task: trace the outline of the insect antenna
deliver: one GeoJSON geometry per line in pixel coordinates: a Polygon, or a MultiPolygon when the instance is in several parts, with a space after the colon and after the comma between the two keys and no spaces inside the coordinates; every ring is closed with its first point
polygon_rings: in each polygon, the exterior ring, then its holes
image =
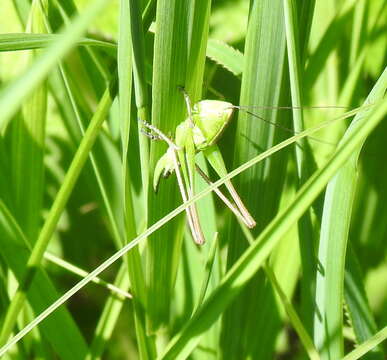
{"type": "MultiPolygon", "coordinates": [[[[292,134],[293,135],[298,135],[300,132],[295,131],[284,126],[273,122],[262,117],[250,111],[245,109],[244,106],[241,106],[233,105],[233,108],[235,108],[248,114],[249,115],[259,119],[265,122],[281,129],[282,130],[292,134]]],[[[327,141],[322,140],[311,136],[308,136],[309,139],[317,142],[322,143],[327,145],[336,146],[337,144],[327,141]]],[[[264,106],[259,108],[266,109],[301,109],[304,107],[266,107],[264,106]]],[[[312,107],[315,108],[320,108],[318,107],[312,107]]],[[[343,107],[337,107],[340,108],[345,108],[343,107]]]]}
{"type": "Polygon", "coordinates": [[[258,106],[251,105],[253,106],[247,105],[237,105],[239,106],[234,106],[240,109],[250,108],[265,109],[278,109],[291,110],[296,109],[300,110],[305,109],[349,109],[349,107],[345,106],[336,105],[318,106],[266,106],[256,105],[258,106]]]}

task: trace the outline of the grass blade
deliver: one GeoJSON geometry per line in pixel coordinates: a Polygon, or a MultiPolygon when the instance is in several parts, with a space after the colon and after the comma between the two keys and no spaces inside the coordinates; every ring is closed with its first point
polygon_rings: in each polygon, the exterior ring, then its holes
{"type": "Polygon", "coordinates": [[[387,338],[387,327],[385,327],[377,333],[371,338],[359,346],[354,350],[350,353],[345,356],[342,360],[355,360],[359,359],[368,352],[387,338]]]}
{"type": "MultiPolygon", "coordinates": [[[[0,34],[0,51],[12,51],[27,50],[38,49],[47,47],[60,40],[63,36],[56,34],[49,34],[17,33],[9,33],[5,34],[0,34]]],[[[110,42],[92,39],[93,38],[82,38],[76,42],[76,46],[93,46],[104,50],[113,55],[116,54],[116,44],[110,42]]]]}
{"type": "MultiPolygon", "coordinates": [[[[132,178],[137,175],[129,173],[129,145],[131,96],[132,80],[130,70],[132,66],[132,51],[133,53],[133,74],[136,93],[136,102],[139,109],[139,115],[147,121],[147,87],[145,82],[143,37],[140,7],[138,1],[134,0],[129,2],[121,1],[119,49],[118,65],[120,80],[119,84],[121,93],[119,98],[120,116],[122,123],[122,172],[124,188],[125,235],[126,243],[137,235],[134,207],[132,193],[132,178]]],[[[147,337],[145,330],[145,314],[144,310],[146,305],[145,279],[139,249],[135,248],[126,257],[128,272],[134,296],[134,315],[138,347],[141,359],[149,359],[153,357],[154,346],[152,337],[147,337]]],[[[143,199],[147,199],[146,193],[148,185],[146,181],[148,174],[142,175],[144,190],[143,199]]],[[[142,170],[147,169],[147,160],[142,160],[142,170]]],[[[142,144],[142,149],[148,145],[142,144]]],[[[148,154],[147,148],[144,153],[148,154]]]]}
{"type": "MultiPolygon", "coordinates": [[[[351,157],[331,181],[328,185],[325,197],[320,239],[318,260],[320,267],[317,274],[316,285],[316,305],[314,329],[315,343],[321,353],[322,359],[339,358],[343,357],[342,318],[344,271],[346,247],[356,183],[357,164],[362,142],[351,157]]],[[[383,98],[387,88],[387,68],[386,68],[366,100],[366,104],[373,103],[383,98]]],[[[354,133],[364,117],[364,113],[358,113],[346,132],[343,142],[354,133]]]]}
{"type": "MultiPolygon", "coordinates": [[[[14,187],[14,197],[15,215],[18,222],[31,243],[35,241],[41,221],[44,184],[44,167],[43,160],[45,144],[46,113],[47,107],[47,85],[44,81],[38,88],[36,88],[23,106],[21,115],[17,117],[12,130],[12,175],[14,187]],[[31,179],[26,183],[25,178],[31,179]]],[[[27,31],[36,32],[41,32],[45,31],[44,19],[39,1],[34,1],[32,5],[27,31]]],[[[27,68],[37,56],[39,52],[34,52],[26,55],[27,68]]]]}
{"type": "Polygon", "coordinates": [[[91,21],[101,12],[106,5],[107,0],[95,0],[91,6],[80,16],[74,22],[65,32],[61,40],[53,44],[43,52],[31,67],[27,70],[23,76],[16,80],[6,88],[1,91],[0,96],[0,108],[3,110],[0,116],[0,129],[4,129],[6,123],[16,112],[28,94],[41,83],[58,61],[66,55],[86,30],[91,21]]]}
{"type": "MultiPolygon", "coordinates": [[[[364,287],[364,278],[361,273],[360,266],[357,260],[356,255],[350,243],[347,251],[346,262],[344,290],[345,301],[347,305],[349,318],[356,337],[357,343],[360,344],[364,342],[373,336],[377,330],[376,324],[372,314],[364,287]]],[[[385,358],[381,347],[378,346],[364,356],[364,360],[381,360],[385,358]]]]}
{"type": "MultiPolygon", "coordinates": [[[[87,352],[87,345],[69,312],[65,308],[61,308],[47,323],[41,325],[40,329],[60,357],[66,359],[83,358],[87,352]]],[[[13,272],[19,281],[21,281],[25,272],[25,265],[30,253],[27,240],[12,216],[4,204],[0,200],[0,229],[2,242],[1,243],[1,255],[6,261],[9,267],[13,272]],[[18,256],[14,255],[17,252],[18,256]]],[[[54,286],[43,269],[38,269],[35,277],[27,294],[28,301],[35,313],[39,313],[52,303],[58,296],[54,286]]]]}
{"type": "Polygon", "coordinates": [[[2,341],[4,342],[9,336],[13,328],[18,315],[22,309],[27,290],[42,259],[52,235],[77,179],[93,145],[102,124],[109,109],[116,91],[115,86],[115,77],[112,83],[112,88],[107,89],[93,118],[88,128],[70,167],[60,190],[52,206],[49,214],[47,218],[32,251],[27,264],[27,270],[22,282],[21,282],[8,310],[2,331],[2,341]]]}
{"type": "Polygon", "coordinates": [[[236,76],[240,76],[242,74],[243,70],[244,57],[242,53],[227,44],[213,39],[209,39],[206,53],[209,58],[222,66],[231,72],[236,76]]]}
{"type": "Polygon", "coordinates": [[[265,268],[265,272],[269,278],[277,293],[281,300],[282,304],[286,311],[290,320],[292,325],[297,333],[308,355],[311,360],[319,360],[320,358],[315,347],[311,338],[308,334],[301,320],[298,316],[294,308],[290,302],[287,298],[286,295],[279,284],[273,271],[270,266],[271,265],[266,264],[265,268]]]}
{"type": "MultiPolygon", "coordinates": [[[[185,1],[169,1],[163,0],[157,2],[152,89],[152,124],[165,133],[173,132],[178,123],[184,119],[185,112],[184,99],[177,87],[185,84],[188,49],[187,45],[188,31],[188,16],[185,1]]],[[[179,218],[173,221],[149,239],[149,245],[147,249],[147,280],[148,286],[147,321],[148,331],[153,333],[166,326],[169,320],[171,295],[173,291],[183,232],[183,219],[179,218]],[[160,300],[156,302],[152,300],[156,298],[160,300]]],[[[149,220],[151,224],[176,206],[180,197],[176,190],[176,183],[163,183],[158,192],[157,197],[150,189],[148,198],[149,220]],[[163,207],[159,207],[162,202],[163,207]]],[[[150,148],[150,168],[154,169],[156,162],[161,157],[164,146],[153,141],[150,148]]],[[[149,178],[153,178],[153,171],[151,170],[149,178]]]]}
{"type": "MultiPolygon", "coordinates": [[[[304,39],[305,43],[300,44],[300,40],[301,36],[298,27],[298,16],[295,6],[295,2],[291,0],[284,0],[284,11],[289,71],[289,75],[292,104],[295,108],[293,110],[293,129],[297,133],[304,129],[304,119],[302,107],[303,103],[303,97],[301,81],[303,77],[302,64],[302,60],[300,54],[301,47],[305,48],[308,38],[304,39]]],[[[308,211],[301,218],[298,225],[298,233],[300,245],[303,278],[302,279],[302,300],[303,318],[307,331],[312,335],[313,325],[313,311],[314,305],[313,301],[315,286],[315,270],[316,272],[314,241],[314,231],[310,212],[308,211]]],[[[315,162],[309,145],[307,139],[303,139],[295,146],[295,154],[298,179],[297,187],[301,187],[316,168],[315,162]]]]}
{"type": "MultiPolygon", "coordinates": [[[[241,92],[239,104],[243,106],[278,105],[282,86],[285,55],[285,38],[282,1],[255,0],[250,2],[249,20],[244,53],[244,71],[242,77],[241,92]]],[[[265,359],[270,358],[275,345],[275,340],[279,325],[278,309],[273,304],[274,298],[272,289],[266,287],[262,272],[246,287],[237,300],[223,315],[221,349],[223,356],[234,358],[253,357],[257,359],[265,359]],[[257,336],[261,338],[260,342],[239,341],[239,339],[249,339],[257,336]],[[257,302],[265,309],[264,316],[257,311],[257,302]],[[235,332],[240,333],[240,338],[235,336],[235,332]]],[[[279,204],[279,196],[283,185],[286,154],[281,154],[247,171],[237,178],[234,185],[252,215],[258,221],[253,233],[257,234],[265,226],[275,213],[279,204]]],[[[273,127],[240,110],[239,112],[234,139],[233,166],[236,167],[259,152],[273,145],[275,135],[273,127]]],[[[228,239],[227,269],[231,268],[247,247],[247,242],[239,241],[243,237],[239,225],[235,220],[230,220],[228,239]]],[[[272,109],[260,109],[256,114],[271,122],[276,123],[276,111],[272,109]]]]}
{"type": "MultiPolygon", "coordinates": [[[[124,304],[124,300],[111,295],[105,305],[97,325],[92,342],[91,343],[89,352],[86,357],[86,360],[91,360],[100,359],[105,349],[106,348],[114,330],[124,304]]],[[[127,272],[127,267],[126,263],[123,263],[118,272],[114,284],[121,289],[129,289],[129,278],[127,272]]]]}

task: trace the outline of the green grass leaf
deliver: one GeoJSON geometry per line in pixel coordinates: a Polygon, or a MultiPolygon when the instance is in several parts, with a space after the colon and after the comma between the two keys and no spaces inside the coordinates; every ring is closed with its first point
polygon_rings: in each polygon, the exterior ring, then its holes
{"type": "MultiPolygon", "coordinates": [[[[61,358],[66,359],[83,358],[87,352],[87,345],[81,333],[67,309],[61,308],[46,322],[41,325],[40,329],[52,346],[54,350],[61,358]]],[[[19,282],[22,281],[26,268],[27,260],[30,254],[29,244],[25,236],[7,208],[1,201],[0,208],[1,255],[17,278],[19,282]],[[14,256],[16,252],[19,256],[14,256]]],[[[39,269],[35,277],[27,294],[27,298],[32,308],[36,314],[41,312],[54,301],[58,298],[58,294],[53,284],[43,269],[39,269]]]]}
{"type": "MultiPolygon", "coordinates": [[[[13,33],[9,33],[5,34],[0,34],[0,51],[12,51],[27,50],[38,49],[47,47],[60,40],[63,36],[56,34],[47,34],[13,33]]],[[[76,46],[93,46],[104,50],[113,55],[116,54],[117,45],[113,43],[108,42],[89,38],[82,38],[76,42],[76,46]]]]}
{"type": "MultiPolygon", "coordinates": [[[[321,353],[322,359],[339,358],[343,357],[342,314],[345,258],[352,207],[356,184],[358,159],[363,143],[359,143],[356,150],[328,185],[325,197],[320,239],[318,261],[320,265],[317,273],[316,288],[315,335],[315,343],[321,353]]],[[[387,88],[387,69],[385,69],[364,104],[374,103],[383,98],[387,88]]],[[[361,111],[355,118],[346,132],[342,142],[344,143],[355,132],[362,122],[366,114],[361,111]]]]}
{"type": "Polygon", "coordinates": [[[59,41],[52,44],[46,51],[42,53],[32,66],[26,71],[24,75],[19,78],[12,83],[0,93],[0,108],[4,109],[0,116],[0,129],[3,129],[7,121],[13,116],[28,94],[43,81],[50,71],[56,64],[58,60],[62,59],[71,49],[86,30],[91,21],[101,12],[106,5],[106,0],[97,0],[81,15],[75,21],[64,33],[63,38],[59,41]]]}
{"type": "MultiPolygon", "coordinates": [[[[260,109],[253,106],[275,106],[278,105],[283,84],[283,73],[285,62],[285,28],[282,1],[252,1],[250,9],[244,56],[244,70],[242,77],[240,104],[248,109],[251,105],[255,114],[273,123],[276,123],[276,111],[272,109],[260,109]]],[[[270,358],[274,350],[276,335],[279,329],[279,313],[274,301],[273,289],[267,285],[262,273],[257,275],[239,296],[235,303],[224,313],[222,325],[221,351],[224,356],[234,358],[251,356],[258,359],[270,358]],[[261,339],[260,343],[246,341],[257,336],[261,339]],[[257,302],[264,309],[263,313],[256,311],[257,302]],[[240,334],[237,338],[235,332],[240,334]]],[[[283,153],[245,172],[235,180],[235,187],[252,215],[258,222],[254,234],[258,233],[270,220],[279,206],[280,193],[283,185],[287,154],[283,153]]],[[[234,137],[233,166],[237,166],[273,145],[275,140],[275,128],[243,111],[239,111],[234,137]]],[[[238,223],[231,218],[227,237],[228,249],[226,270],[231,268],[247,247],[247,242],[241,241],[242,235],[238,223]]]]}
{"type": "Polygon", "coordinates": [[[206,53],[207,57],[231,72],[236,76],[240,76],[242,74],[244,66],[244,58],[242,53],[229,45],[218,40],[209,39],[206,53]]]}

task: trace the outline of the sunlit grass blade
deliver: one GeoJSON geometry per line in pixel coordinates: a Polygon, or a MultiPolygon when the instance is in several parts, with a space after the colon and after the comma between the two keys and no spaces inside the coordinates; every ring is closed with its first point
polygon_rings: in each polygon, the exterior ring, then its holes
{"type": "MultiPolygon", "coordinates": [[[[316,308],[314,317],[315,343],[321,354],[322,359],[339,358],[343,357],[343,345],[342,329],[343,325],[342,312],[345,259],[352,208],[356,185],[358,159],[363,143],[359,143],[356,150],[328,185],[325,195],[324,209],[321,227],[318,260],[319,266],[316,283],[316,308]]],[[[383,98],[387,88],[387,68],[386,68],[366,100],[365,104],[374,103],[383,98]]],[[[342,141],[345,142],[358,128],[366,115],[367,109],[355,116],[342,141]]]]}
{"type": "Polygon", "coordinates": [[[368,353],[373,348],[387,339],[387,326],[386,326],[372,337],[371,338],[360,345],[354,350],[345,356],[342,360],[353,360],[362,359],[364,355],[368,353]]]}
{"type": "MultiPolygon", "coordinates": [[[[354,2],[352,0],[344,2],[344,6],[340,6],[338,11],[332,17],[333,11],[333,6],[330,4],[324,8],[322,3],[316,2],[316,13],[320,14],[320,17],[315,19],[319,23],[315,26],[317,35],[315,35],[312,28],[312,43],[314,46],[308,60],[308,61],[305,71],[304,89],[306,96],[315,84],[319,76],[327,76],[327,73],[332,77],[332,73],[321,71],[325,66],[329,66],[329,62],[332,62],[332,56],[337,46],[337,42],[339,38],[337,35],[343,33],[343,29],[349,18],[353,9],[354,2]],[[329,22],[327,27],[323,26],[325,22],[329,22]],[[318,33],[325,29],[323,34],[318,33]],[[315,37],[317,37],[317,46],[315,43],[316,41],[315,37]]],[[[333,104],[337,98],[335,93],[335,96],[327,97],[333,104]]],[[[337,87],[336,78],[331,79],[335,82],[335,86],[337,87]]],[[[333,90],[333,84],[330,85],[330,90],[333,90]]]]}
{"type": "MultiPolygon", "coordinates": [[[[66,270],[69,272],[81,277],[85,277],[89,273],[73,264],[68,262],[49,252],[45,252],[44,258],[50,262],[66,270]]],[[[124,298],[132,298],[132,295],[116,286],[99,278],[94,278],[93,282],[102,286],[111,291],[114,295],[118,295],[124,298]]]]}
{"type": "MultiPolygon", "coordinates": [[[[9,33],[5,34],[0,34],[0,51],[12,51],[27,50],[38,49],[47,47],[60,40],[63,36],[56,34],[46,34],[42,33],[38,34],[22,33],[9,33]]],[[[93,38],[82,38],[76,42],[76,46],[91,46],[98,47],[104,50],[115,56],[117,47],[116,44],[110,42],[92,39],[93,38]]]]}
{"type": "Polygon", "coordinates": [[[3,109],[0,118],[0,129],[3,129],[6,123],[16,112],[28,94],[41,83],[58,61],[65,56],[83,34],[89,24],[99,13],[106,6],[107,0],[95,0],[92,4],[83,14],[79,16],[69,28],[64,32],[64,36],[61,40],[54,43],[42,53],[30,68],[26,71],[24,75],[19,78],[12,83],[0,93],[0,108],[3,109]]]}

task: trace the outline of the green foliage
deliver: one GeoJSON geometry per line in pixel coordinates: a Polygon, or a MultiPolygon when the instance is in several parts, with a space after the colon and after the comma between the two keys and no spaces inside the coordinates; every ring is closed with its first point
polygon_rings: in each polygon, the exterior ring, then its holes
{"type": "MultiPolygon", "coordinates": [[[[255,0],[224,1],[196,0],[120,0],[118,7],[105,0],[3,0],[0,42],[0,353],[5,359],[54,358],[67,359],[186,359],[270,359],[384,359],[386,352],[387,296],[386,197],[387,177],[384,162],[387,74],[385,66],[387,11],[384,0],[335,1],[255,0]],[[216,142],[229,173],[212,171],[201,152],[194,158],[213,183],[207,184],[198,174],[194,180],[197,195],[183,205],[174,172],[167,181],[161,177],[157,194],[151,185],[157,162],[168,147],[165,142],[151,141],[142,133],[142,120],[152,124],[174,140],[176,127],[188,117],[181,86],[187,91],[193,104],[207,97],[229,102],[240,108],[216,142]],[[249,231],[215,195],[214,189],[231,181],[258,225],[249,231]],[[206,243],[200,247],[193,243],[184,210],[195,202],[206,243]],[[71,262],[91,273],[74,270],[85,278],[72,287],[71,262]],[[125,301],[106,281],[132,293],[133,298],[125,301]],[[84,287],[104,270],[98,285],[84,287]],[[50,263],[51,252],[68,261],[50,263]]],[[[187,164],[192,166],[193,149],[187,164]]]]}

